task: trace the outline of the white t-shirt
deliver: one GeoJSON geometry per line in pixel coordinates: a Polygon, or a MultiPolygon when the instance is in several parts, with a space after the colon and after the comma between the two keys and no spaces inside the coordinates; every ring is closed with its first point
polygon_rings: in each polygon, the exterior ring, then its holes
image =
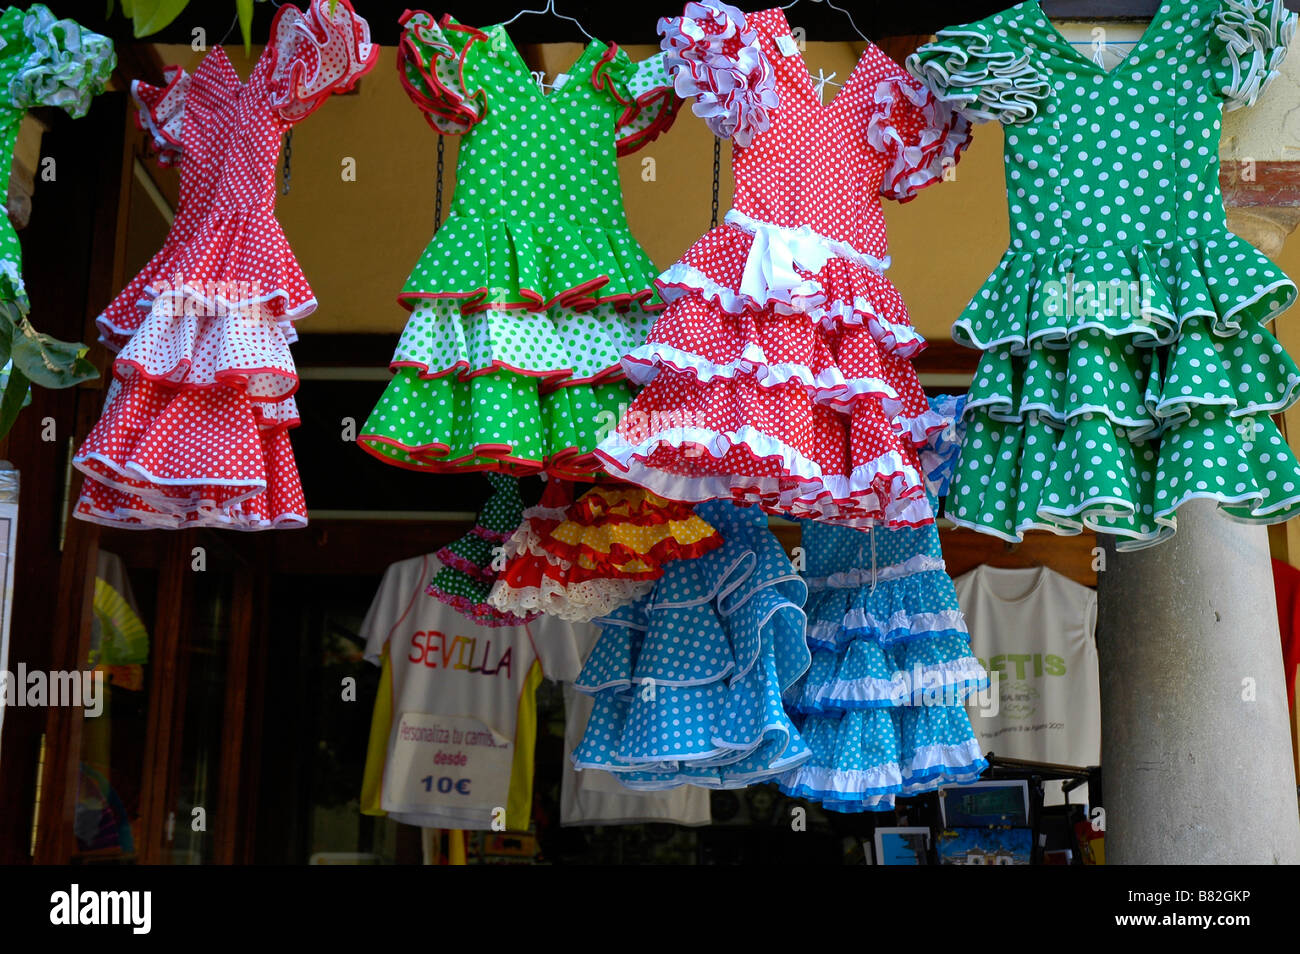
{"type": "MultiPolygon", "coordinates": [[[[976,701],[970,707],[971,720],[983,750],[1005,757],[1083,767],[1100,764],[1101,742],[1098,658],[1095,641],[1097,598],[1095,591],[1047,568],[1007,569],[981,566],[955,580],[959,603],[967,621],[972,649],[987,670],[998,677],[996,704],[985,713],[976,701]]],[[[1064,800],[1057,782],[1046,783],[1046,804],[1060,804],[1064,800]]],[[[1078,802],[1085,797],[1077,788],[1070,801],[1078,802]]]]}
{"type": "Polygon", "coordinates": [[[526,626],[483,627],[424,592],[440,563],[431,555],[401,561],[390,566],[362,624],[367,659],[385,667],[373,714],[362,801],[363,812],[389,815],[399,822],[426,827],[465,829],[501,829],[502,811],[510,829],[526,829],[530,816],[536,717],[535,690],[543,675],[572,681],[581,669],[574,631],[568,623],[547,615],[526,626]]]}

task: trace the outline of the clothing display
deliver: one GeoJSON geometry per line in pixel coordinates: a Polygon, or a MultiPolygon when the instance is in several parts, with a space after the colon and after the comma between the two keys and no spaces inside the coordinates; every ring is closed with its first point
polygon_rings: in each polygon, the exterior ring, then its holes
{"type": "Polygon", "coordinates": [[[1163,3],[1135,48],[1109,73],[1071,45],[1031,0],[976,23],[945,29],[907,61],[941,98],[974,120],[996,120],[1005,127],[1005,165],[1012,238],[1003,260],[952,328],[955,341],[984,351],[969,395],[967,435],[947,512],[953,522],[1014,541],[1033,528],[1068,534],[1087,528],[1119,536],[1121,550],[1148,546],[1176,532],[1176,509],[1190,498],[1213,498],[1233,519],[1270,524],[1300,513],[1300,463],[1269,416],[1292,405],[1300,392],[1300,372],[1265,326],[1296,299],[1296,286],[1266,256],[1228,230],[1219,186],[1221,113],[1253,104],[1275,75],[1297,21],[1280,0],[1193,0],[1163,3]]]}
{"type": "Polygon", "coordinates": [[[969,141],[969,122],[938,103],[929,91],[870,43],[833,101],[823,106],[781,8],[746,14],[726,4],[705,0],[658,24],[677,93],[695,97],[695,110],[718,136],[733,139],[734,205],[722,224],[705,234],[657,282],[667,306],[644,345],[633,349],[622,364],[629,378],[646,387],[598,452],[609,473],[675,500],[719,499],[758,504],[770,513],[854,524],[917,525],[932,521],[915,450],[936,425],[909,361],[924,345],[898,292],[884,274],[889,262],[880,196],[906,201],[940,178],[969,141]]]}
{"type": "MultiPolygon", "coordinates": [[[[29,108],[59,107],[76,119],[87,115],[94,97],[103,91],[115,67],[116,57],[111,39],[85,29],[71,19],[58,20],[45,5],[33,4],[27,11],[11,6],[0,12],[0,80],[6,93],[0,98],[0,192],[7,194],[20,127],[29,108]]],[[[0,438],[30,396],[29,383],[60,389],[97,376],[94,366],[85,359],[86,347],[80,343],[64,342],[38,332],[28,318],[29,304],[22,276],[22,255],[18,236],[8,216],[0,216],[0,333],[3,344],[0,377],[0,389],[4,394],[0,438]],[[9,394],[11,380],[20,391],[9,394]]]]}
{"type": "MultiPolygon", "coordinates": [[[[561,789],[561,824],[566,826],[622,825],[645,823],[669,823],[692,827],[711,824],[709,791],[693,786],[682,786],[662,791],[640,791],[626,788],[610,773],[592,769],[576,772],[570,755],[581,743],[593,706],[593,697],[576,690],[569,682],[564,685],[565,729],[565,750],[561,789]]],[[[577,627],[577,640],[580,658],[586,658],[599,632],[592,625],[577,627]]]]}
{"type": "MultiPolygon", "coordinates": [[[[1290,808],[1276,671],[1235,672],[1174,726],[1160,698],[1106,733],[1138,753],[1174,753],[1194,724],[1199,770],[1159,778],[1111,753],[1102,773],[1098,578],[1108,593],[1106,647],[1140,647],[1145,669],[1108,654],[1107,684],[1154,669],[1195,693],[1197,664],[1234,640],[1279,656],[1250,589],[1206,587],[1207,572],[1254,582],[1270,554],[1292,730],[1300,672],[1300,552],[1282,522],[1300,514],[1300,372],[1270,326],[1300,295],[1281,268],[1228,225],[1276,253],[1300,188],[1282,136],[1299,130],[1300,63],[1283,64],[1300,20],[1294,0],[1157,0],[1150,25],[1133,26],[1141,5],[1101,4],[1061,32],[1037,0],[928,35],[866,41],[848,9],[822,2],[745,12],[721,0],[677,0],[641,61],[557,9],[494,9],[492,27],[410,9],[375,33],[349,0],[275,1],[256,17],[238,0],[244,60],[186,3],[109,5],[141,34],[129,50],[40,6],[0,8],[0,156],[14,220],[0,223],[0,495],[2,553],[0,711],[15,707],[11,843],[0,847],[17,862],[406,864],[694,863],[1067,864],[1098,857],[1109,810],[1113,861],[1280,860],[1289,838],[1241,837],[1290,808]],[[1003,177],[989,195],[990,154],[951,195],[893,211],[954,174],[981,121],[1001,126],[1003,177]],[[32,299],[62,327],[95,332],[106,350],[52,340],[32,327],[17,238],[31,201],[32,299]],[[1206,797],[1213,774],[1238,777],[1255,818],[1206,797]],[[281,212],[330,312],[300,344],[299,325],[319,304],[276,213],[281,212]],[[309,522],[299,459],[313,499],[313,532],[237,540],[215,531],[302,528],[309,522]],[[928,346],[914,322],[952,322],[952,354],[928,346]],[[1255,105],[1272,84],[1274,99],[1224,135],[1226,112],[1255,105]],[[69,386],[102,372],[106,387],[47,395],[29,385],[69,386]],[[985,205],[1005,193],[1009,243],[985,205]],[[373,72],[382,42],[395,45],[395,72],[373,72]],[[705,125],[671,131],[684,102],[705,125]],[[947,288],[969,302],[943,315],[947,288]],[[323,121],[296,127],[337,95],[323,121]]],[[[601,28],[636,37],[635,11],[614,12],[601,28]]],[[[1133,911],[1170,897],[1130,891],[1133,911]]]]}
{"type": "Polygon", "coordinates": [[[741,508],[722,500],[700,504],[698,514],[722,535],[723,545],[695,559],[672,562],[649,594],[599,620],[602,631],[574,687],[595,697],[583,742],[572,752],[575,768],[613,772],[626,787],[647,790],[693,785],[708,788],[735,788],[768,781],[808,759],[812,753],[781,706],[781,695],[807,668],[811,658],[804,638],[806,589],[758,508],[741,508]]]}
{"type": "Polygon", "coordinates": [[[586,621],[601,616],[648,593],[669,561],[694,558],[722,544],[721,535],[686,504],[668,501],[642,489],[597,485],[574,503],[571,489],[565,482],[552,479],[538,506],[525,511],[524,519],[505,545],[505,566],[487,601],[503,612],[540,611],[566,619],[586,621]]]}
{"type": "MultiPolygon", "coordinates": [[[[982,750],[1004,757],[1082,767],[1101,763],[1100,699],[1098,657],[1095,638],[1097,599],[1095,591],[1045,567],[1006,570],[982,565],[955,580],[957,598],[969,628],[971,649],[996,682],[991,706],[970,712],[982,750]]],[[[1048,787],[1049,803],[1062,801],[1055,786],[1048,787]]]]}
{"type": "Polygon", "coordinates": [[[334,94],[349,90],[375,63],[379,49],[369,42],[369,27],[346,0],[312,0],[306,12],[285,4],[275,13],[270,38],[247,83],[240,85],[223,52],[212,50],[188,82],[174,69],[164,90],[135,89],[146,122],[168,161],[179,162],[187,188],[182,205],[195,207],[147,270],[149,276],[108,307],[98,323],[108,343],[120,345],[101,417],[73,459],[86,476],[75,514],[84,519],[125,528],[212,526],[248,530],[305,525],[306,509],[287,431],[300,422],[293,396],[299,381],[289,349],[293,322],[312,312],[317,303],[275,217],[276,171],[282,136],[334,94]],[[130,315],[130,299],[138,294],[143,317],[130,315]]]}
{"type": "Polygon", "coordinates": [[[536,710],[535,691],[543,676],[572,681],[579,669],[576,635],[570,625],[545,617],[529,625],[483,627],[425,593],[427,582],[440,567],[436,557],[421,556],[390,565],[362,625],[366,659],[383,667],[372,720],[362,793],[362,812],[375,815],[387,814],[402,823],[434,828],[527,830],[531,816],[536,710]]]}
{"type": "MultiPolygon", "coordinates": [[[[976,780],[987,765],[964,706],[968,696],[988,685],[987,673],[973,654],[952,581],[945,569],[937,527],[874,529],[866,532],[805,520],[800,541],[808,563],[803,575],[809,588],[807,641],[813,657],[809,670],[786,694],[786,702],[814,756],[780,780],[785,793],[814,800],[833,811],[893,810],[895,796],[922,794],[944,785],[976,780]]],[[[954,464],[960,441],[945,428],[931,437],[925,458],[931,505],[936,511],[954,464]]],[[[961,413],[961,399],[934,400],[933,410],[949,424],[961,413]]]]}
{"type": "Polygon", "coordinates": [[[451,210],[411,273],[398,299],[412,313],[390,364],[395,376],[361,431],[359,446],[395,466],[432,471],[468,467],[584,479],[598,469],[591,450],[632,397],[618,360],[642,341],[662,303],[653,286],[654,265],[632,236],[623,209],[616,159],[645,145],[672,123],[677,103],[659,57],[635,65],[620,48],[593,39],[548,93],[539,86],[503,25],[479,29],[422,12],[407,12],[397,60],[404,89],[439,134],[462,136],[451,210]]]}
{"type": "Polygon", "coordinates": [[[137,80],[131,84],[131,95],[136,104],[135,123],[149,134],[158,164],[179,169],[178,199],[167,235],[160,249],[96,319],[102,344],[118,353],[147,317],[154,287],[170,280],[175,272],[171,264],[198,230],[211,209],[213,194],[219,180],[223,156],[219,147],[237,123],[237,105],[244,86],[222,46],[214,46],[203,58],[192,76],[177,65],[164,68],[165,85],[157,86],[137,80]]]}
{"type": "Polygon", "coordinates": [[[473,528],[464,536],[439,550],[435,556],[442,566],[425,588],[428,595],[454,608],[463,615],[483,626],[511,626],[524,624],[537,614],[518,614],[501,611],[489,603],[488,598],[504,560],[502,549],[507,538],[519,524],[524,510],[517,479],[502,474],[486,474],[494,492],[480,512],[473,528]]]}

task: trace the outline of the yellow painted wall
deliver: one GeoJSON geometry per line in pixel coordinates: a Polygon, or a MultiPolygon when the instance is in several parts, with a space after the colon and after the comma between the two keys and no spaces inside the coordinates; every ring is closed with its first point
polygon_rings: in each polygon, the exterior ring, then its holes
{"type": "MultiPolygon", "coordinates": [[[[386,48],[356,95],[336,96],[294,130],[291,193],[278,199],[280,220],[320,302],[319,310],[300,325],[301,332],[400,332],[407,314],[393,299],[433,232],[436,136],[399,87],[393,49],[386,48]],[[346,159],[355,159],[356,182],[343,181],[341,173],[346,159]]],[[[891,276],[904,295],[919,331],[932,340],[947,338],[950,324],[995,265],[1008,244],[999,126],[981,125],[953,181],[931,188],[907,205],[885,202],[893,265],[891,276]]],[[[665,268],[708,227],[713,137],[687,106],[670,132],[621,163],[626,208],[634,232],[658,265],[665,268]],[[654,159],[653,179],[646,173],[646,159],[654,159]]],[[[809,43],[805,56],[811,68],[848,76],[862,46],[858,43],[809,43]]],[[[551,76],[570,64],[582,48],[577,44],[554,44],[525,50],[527,58],[551,76]]],[[[201,57],[186,46],[159,47],[164,63],[177,62],[192,70],[201,57]]],[[[1300,276],[1300,238],[1291,237],[1281,263],[1293,276],[1300,276]]],[[[723,143],[721,212],[730,204],[729,146],[723,143]]],[[[446,139],[448,174],[444,194],[448,203],[453,189],[456,140],[446,139]]],[[[239,48],[228,51],[242,76],[252,68],[239,48]]],[[[634,60],[653,54],[653,46],[629,47],[634,60]]],[[[1290,347],[1300,352],[1300,326],[1290,347]]]]}

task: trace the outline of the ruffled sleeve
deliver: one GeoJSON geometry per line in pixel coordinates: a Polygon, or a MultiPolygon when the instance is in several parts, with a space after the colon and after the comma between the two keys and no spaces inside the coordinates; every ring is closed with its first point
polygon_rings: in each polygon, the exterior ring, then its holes
{"type": "Polygon", "coordinates": [[[946,496],[958,461],[965,430],[963,415],[967,396],[939,395],[929,398],[930,410],[942,418],[945,426],[931,435],[925,445],[920,448],[920,458],[928,489],[937,496],[946,496]]]}
{"type": "Polygon", "coordinates": [[[615,135],[618,155],[625,156],[635,152],[656,138],[672,125],[681,103],[665,65],[666,54],[661,53],[634,64],[624,51],[614,44],[599,60],[592,72],[592,82],[595,89],[606,91],[619,103],[625,107],[616,123],[615,135]]]}
{"type": "Polygon", "coordinates": [[[927,84],[941,103],[960,112],[974,123],[995,120],[1005,125],[1024,123],[1032,119],[1050,95],[1051,85],[1031,61],[1027,52],[1014,43],[1008,31],[996,23],[1000,15],[972,24],[940,30],[933,42],[923,46],[908,58],[907,67],[912,74],[927,84]]]}
{"type": "Polygon", "coordinates": [[[9,99],[14,108],[23,109],[40,106],[60,107],[76,119],[88,113],[93,97],[103,91],[116,65],[116,58],[111,39],[85,29],[73,20],[59,20],[42,4],[33,4],[23,17],[22,32],[27,54],[9,80],[9,99]]]}
{"type": "Polygon", "coordinates": [[[1217,91],[1226,101],[1224,110],[1252,106],[1277,75],[1296,31],[1297,14],[1286,9],[1283,0],[1222,0],[1214,18],[1213,52],[1222,58],[1217,80],[1217,91]]]}
{"type": "Polygon", "coordinates": [[[694,97],[693,110],[718,137],[732,139],[741,147],[747,146],[754,136],[768,129],[771,121],[769,113],[779,105],[773,68],[760,46],[757,32],[748,27],[744,13],[732,6],[712,0],[687,3],[682,17],[660,19],[657,27],[665,57],[665,65],[679,97],[694,97]]]}
{"type": "Polygon", "coordinates": [[[482,118],[487,108],[486,92],[480,87],[472,91],[468,88],[466,64],[473,47],[490,39],[483,32],[457,23],[447,16],[439,23],[426,11],[408,11],[400,21],[404,29],[398,48],[398,73],[404,89],[434,129],[446,135],[463,135],[482,118]]]}
{"type": "Polygon", "coordinates": [[[136,125],[150,134],[161,165],[173,165],[180,161],[183,153],[182,136],[186,97],[191,78],[190,74],[178,66],[169,66],[164,69],[165,84],[161,87],[138,80],[132,80],[131,93],[137,106],[136,125]]]}
{"type": "Polygon", "coordinates": [[[380,47],[371,43],[368,22],[355,13],[349,0],[311,0],[306,13],[287,3],[279,9],[271,26],[270,41],[277,52],[269,84],[271,104],[285,123],[296,123],[318,108],[330,95],[347,91],[375,65],[380,47]]]}
{"type": "Polygon", "coordinates": [[[971,124],[967,118],[939,101],[926,85],[899,70],[897,74],[881,81],[875,87],[871,115],[867,128],[867,141],[888,163],[881,186],[882,196],[904,202],[912,200],[921,189],[942,180],[946,166],[955,165],[971,138],[971,124]]]}

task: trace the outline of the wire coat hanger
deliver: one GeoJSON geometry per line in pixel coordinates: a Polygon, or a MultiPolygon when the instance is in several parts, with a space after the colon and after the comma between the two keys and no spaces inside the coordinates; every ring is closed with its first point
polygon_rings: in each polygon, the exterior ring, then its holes
{"type": "Polygon", "coordinates": [[[547,0],[546,5],[540,9],[522,9],[509,19],[499,24],[503,27],[510,25],[526,15],[550,15],[570,22],[577,26],[580,32],[589,40],[594,42],[595,38],[585,28],[577,18],[561,13],[556,9],[555,0],[547,0]]]}
{"type": "MultiPolygon", "coordinates": [[[[830,0],[813,0],[813,2],[822,3],[827,7],[845,16],[853,29],[864,41],[871,42],[864,32],[858,27],[851,14],[847,9],[837,6],[830,0]]],[[[781,11],[786,11],[792,8],[798,4],[801,0],[791,0],[793,1],[780,7],[781,11]]]]}

